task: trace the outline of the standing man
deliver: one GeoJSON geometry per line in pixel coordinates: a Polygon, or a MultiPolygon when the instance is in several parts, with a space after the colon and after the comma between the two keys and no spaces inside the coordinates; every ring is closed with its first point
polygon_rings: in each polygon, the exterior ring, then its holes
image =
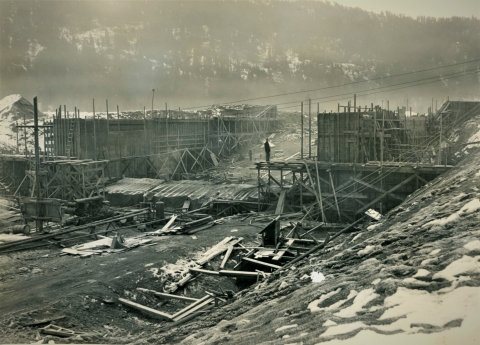
{"type": "Polygon", "coordinates": [[[253,153],[251,149],[250,148],[248,152],[250,161],[252,161],[253,153]]]}
{"type": "Polygon", "coordinates": [[[266,155],[266,162],[269,162],[270,158],[270,146],[268,140],[268,139],[267,137],[265,144],[264,142],[264,147],[266,155]]]}

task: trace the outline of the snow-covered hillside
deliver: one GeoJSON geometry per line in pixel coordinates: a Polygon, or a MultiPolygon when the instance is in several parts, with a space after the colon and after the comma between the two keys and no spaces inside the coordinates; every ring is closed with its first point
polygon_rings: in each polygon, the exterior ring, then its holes
{"type": "MultiPolygon", "coordinates": [[[[0,102],[0,153],[17,153],[17,136],[16,123],[22,125],[25,118],[27,126],[33,124],[33,117],[34,109],[33,104],[24,98],[19,94],[13,94],[3,98],[0,102]]],[[[18,138],[19,143],[18,148],[19,152],[24,152],[24,131],[19,129],[18,138]]],[[[27,147],[29,151],[33,151],[33,137],[31,129],[27,129],[27,147]]],[[[39,111],[39,119],[43,119],[47,116],[39,111]]],[[[40,147],[43,147],[43,136],[40,136],[40,147]]]]}

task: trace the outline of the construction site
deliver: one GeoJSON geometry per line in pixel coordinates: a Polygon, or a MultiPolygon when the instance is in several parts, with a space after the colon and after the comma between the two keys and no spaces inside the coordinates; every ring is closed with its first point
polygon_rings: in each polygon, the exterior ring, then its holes
{"type": "Polygon", "coordinates": [[[413,114],[409,106],[360,105],[355,94],[350,101],[327,113],[309,101],[299,103],[297,112],[280,112],[275,105],[243,105],[217,106],[197,111],[165,110],[114,111],[96,112],[85,114],[75,107],[61,105],[51,114],[40,116],[36,97],[29,106],[33,121],[15,122],[15,150],[0,155],[0,299],[0,343],[218,344],[303,344],[356,342],[424,343],[438,336],[464,344],[478,331],[480,270],[479,188],[480,102],[447,100],[423,114],[413,114]],[[271,149],[270,159],[266,159],[265,140],[271,149]],[[450,310],[459,302],[466,307],[450,310]]]}

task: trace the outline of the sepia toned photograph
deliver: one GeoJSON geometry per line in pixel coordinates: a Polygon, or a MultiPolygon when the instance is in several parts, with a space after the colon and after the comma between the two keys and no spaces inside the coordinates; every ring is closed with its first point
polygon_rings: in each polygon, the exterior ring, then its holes
{"type": "Polygon", "coordinates": [[[471,0],[0,0],[0,344],[364,345],[475,345],[480,341],[480,1],[471,0]]]}

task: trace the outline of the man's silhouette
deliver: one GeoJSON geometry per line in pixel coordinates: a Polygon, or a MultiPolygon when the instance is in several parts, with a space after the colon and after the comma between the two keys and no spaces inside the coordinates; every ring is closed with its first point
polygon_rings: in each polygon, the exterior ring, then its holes
{"type": "Polygon", "coordinates": [[[267,138],[265,144],[264,142],[264,147],[266,155],[266,161],[269,162],[270,158],[270,146],[267,138]]]}

